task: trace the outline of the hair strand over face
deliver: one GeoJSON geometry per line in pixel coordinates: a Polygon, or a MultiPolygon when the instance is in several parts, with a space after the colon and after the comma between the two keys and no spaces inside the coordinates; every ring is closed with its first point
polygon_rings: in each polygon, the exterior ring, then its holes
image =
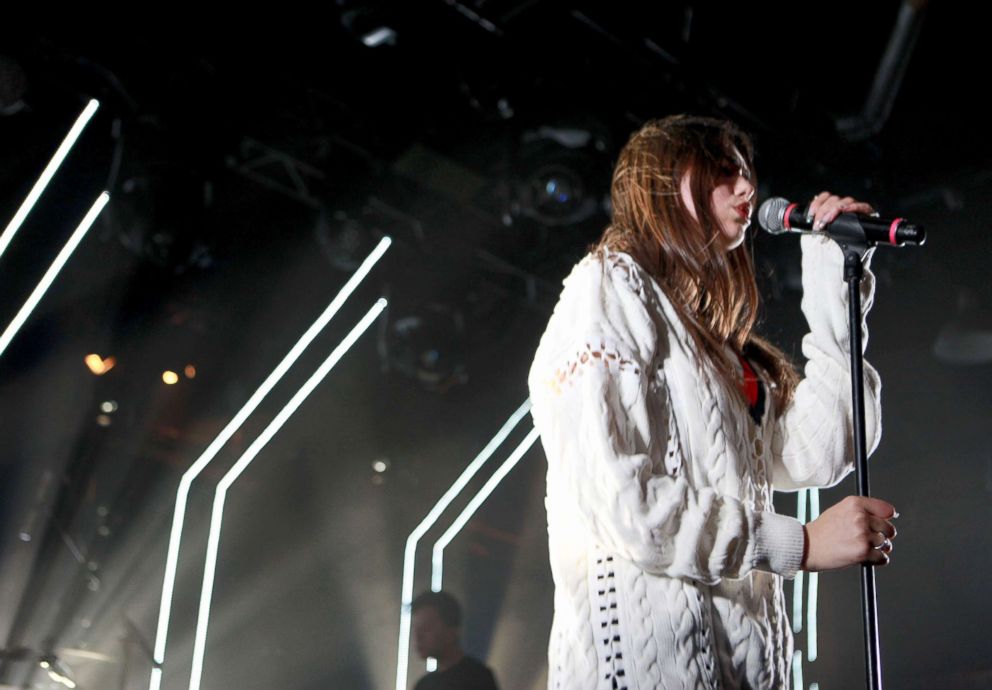
{"type": "Polygon", "coordinates": [[[723,354],[725,345],[752,358],[773,378],[775,406],[780,413],[791,398],[799,379],[791,362],[777,347],[753,333],[761,304],[750,253],[743,245],[729,251],[711,203],[711,193],[729,173],[738,169],[736,150],[741,153],[749,170],[753,170],[753,149],[750,139],[730,121],[676,114],[659,120],[650,120],[634,133],[620,152],[611,183],[612,221],[593,250],[601,252],[609,250],[626,252],[653,277],[678,311],[696,348],[734,392],[738,390],[735,365],[723,354]],[[687,174],[697,219],[686,206],[680,192],[681,179],[687,174]]]}

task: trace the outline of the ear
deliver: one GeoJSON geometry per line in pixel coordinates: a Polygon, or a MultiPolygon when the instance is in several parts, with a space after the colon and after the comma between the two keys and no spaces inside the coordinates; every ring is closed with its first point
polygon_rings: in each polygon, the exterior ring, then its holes
{"type": "Polygon", "coordinates": [[[692,193],[692,177],[690,169],[686,169],[682,174],[679,181],[679,190],[682,203],[693,219],[698,220],[698,218],[692,193]]]}

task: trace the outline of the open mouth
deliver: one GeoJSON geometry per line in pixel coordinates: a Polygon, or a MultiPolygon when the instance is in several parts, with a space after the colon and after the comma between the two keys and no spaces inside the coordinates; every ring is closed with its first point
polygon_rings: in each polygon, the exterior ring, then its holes
{"type": "Polygon", "coordinates": [[[742,219],[747,220],[750,218],[751,208],[749,204],[745,203],[735,207],[738,213],[742,219]]]}

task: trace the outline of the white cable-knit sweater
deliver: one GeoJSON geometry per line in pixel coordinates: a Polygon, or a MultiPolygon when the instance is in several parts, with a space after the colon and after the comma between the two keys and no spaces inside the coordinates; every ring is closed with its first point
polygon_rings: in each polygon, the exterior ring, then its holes
{"type": "MultiPolygon", "coordinates": [[[[803,311],[811,328],[801,344],[807,363],[793,402],[778,419],[769,398],[760,427],[756,424],[737,395],[726,390],[709,367],[703,367],[675,310],[653,279],[626,254],[588,255],[571,272],[538,349],[529,376],[533,415],[548,459],[546,502],[551,563],[555,588],[555,612],[549,649],[549,687],[561,690],[687,688],[788,688],[793,643],[785,608],[782,579],[795,577],[805,542],[799,521],[773,512],[772,490],[835,485],[853,468],[847,305],[841,250],[825,237],[803,236],[803,311]]],[[[880,437],[879,378],[873,367],[865,364],[866,434],[869,449],[874,449],[880,437]]],[[[867,269],[862,284],[863,309],[869,311],[875,279],[867,269]]]]}

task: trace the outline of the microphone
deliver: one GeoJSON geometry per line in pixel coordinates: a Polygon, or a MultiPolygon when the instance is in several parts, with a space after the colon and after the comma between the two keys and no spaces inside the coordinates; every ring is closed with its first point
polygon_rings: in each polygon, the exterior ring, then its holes
{"type": "Polygon", "coordinates": [[[905,218],[885,219],[868,215],[852,213],[841,213],[831,222],[818,231],[812,231],[813,219],[807,220],[805,212],[797,204],[780,197],[772,197],[761,204],[758,214],[759,223],[770,234],[781,234],[791,232],[807,232],[825,235],[841,243],[854,243],[868,246],[883,245],[899,246],[924,244],[926,235],[923,226],[909,223],[905,218]]]}

